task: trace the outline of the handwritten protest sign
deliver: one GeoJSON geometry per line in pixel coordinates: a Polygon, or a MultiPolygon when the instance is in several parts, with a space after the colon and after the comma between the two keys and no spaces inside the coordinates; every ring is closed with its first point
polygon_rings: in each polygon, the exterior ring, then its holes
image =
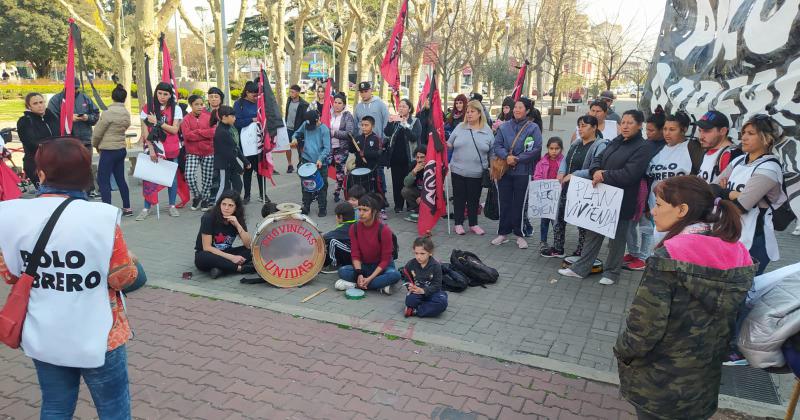
{"type": "Polygon", "coordinates": [[[528,218],[550,219],[555,220],[557,216],[559,200],[561,192],[561,185],[559,181],[554,179],[549,179],[545,180],[530,181],[528,192],[528,218]]]}
{"type": "Polygon", "coordinates": [[[573,225],[587,229],[608,237],[614,240],[619,217],[623,194],[623,189],[600,183],[594,188],[590,180],[572,176],[570,179],[565,210],[565,221],[573,225]]]}

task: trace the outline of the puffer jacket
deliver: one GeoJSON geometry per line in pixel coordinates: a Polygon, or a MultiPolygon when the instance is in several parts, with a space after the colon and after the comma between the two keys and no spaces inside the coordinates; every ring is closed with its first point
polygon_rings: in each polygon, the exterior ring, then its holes
{"type": "Polygon", "coordinates": [[[202,110],[199,116],[195,116],[194,113],[190,113],[184,117],[180,129],[183,135],[186,153],[198,156],[212,156],[214,153],[213,143],[216,126],[211,126],[211,120],[212,114],[206,110],[202,110]]]}
{"type": "Polygon", "coordinates": [[[781,367],[786,364],[781,347],[787,339],[800,332],[800,262],[787,267],[759,276],[756,280],[757,284],[761,278],[776,277],[781,278],[780,282],[758,299],[753,302],[753,308],[742,324],[737,341],[739,349],[753,368],[781,367]]]}
{"type": "Polygon", "coordinates": [[[730,243],[703,234],[683,233],[668,240],[648,259],[643,277],[629,311],[625,329],[618,338],[613,350],[618,362],[621,395],[639,410],[658,418],[703,419],[710,417],[717,410],[722,359],[733,333],[731,328],[752,281],[756,268],[746,248],[740,242],[730,243]]]}
{"type": "Polygon", "coordinates": [[[116,150],[126,148],[125,137],[125,133],[131,124],[131,117],[130,113],[123,103],[115,103],[110,104],[107,110],[103,112],[92,134],[92,146],[101,150],[116,150]]]}

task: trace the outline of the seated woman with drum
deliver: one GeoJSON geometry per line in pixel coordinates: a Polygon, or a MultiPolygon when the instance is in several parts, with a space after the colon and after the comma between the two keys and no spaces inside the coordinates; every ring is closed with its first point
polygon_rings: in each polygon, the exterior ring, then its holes
{"type": "Polygon", "coordinates": [[[335,283],[336,290],[345,290],[356,287],[366,290],[378,290],[382,293],[388,295],[392,293],[391,286],[399,281],[401,277],[400,273],[395,266],[393,254],[394,249],[393,234],[390,228],[377,219],[382,206],[378,199],[371,194],[367,194],[359,200],[359,222],[352,225],[349,233],[351,244],[352,265],[341,266],[338,271],[340,279],[335,283]]]}
{"type": "Polygon", "coordinates": [[[247,231],[243,207],[239,193],[232,190],[226,190],[222,194],[213,208],[202,216],[200,228],[196,241],[195,265],[199,269],[210,273],[211,277],[215,279],[224,274],[240,273],[247,274],[255,272],[250,249],[252,240],[251,236],[247,231]],[[242,246],[234,247],[233,244],[238,236],[243,242],[242,246]]]}

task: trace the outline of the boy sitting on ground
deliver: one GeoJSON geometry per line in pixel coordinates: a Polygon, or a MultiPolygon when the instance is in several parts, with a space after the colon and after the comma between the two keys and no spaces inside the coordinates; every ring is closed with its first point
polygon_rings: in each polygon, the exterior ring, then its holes
{"type": "Polygon", "coordinates": [[[423,186],[424,169],[426,156],[426,152],[421,148],[417,148],[414,154],[416,162],[414,167],[404,179],[404,186],[401,192],[402,196],[407,201],[407,206],[410,210],[410,215],[404,219],[413,222],[417,222],[420,199],[423,186]]]}
{"type": "Polygon", "coordinates": [[[349,233],[351,225],[357,221],[355,215],[355,210],[348,202],[338,203],[335,209],[336,223],[336,227],[333,231],[326,232],[323,236],[326,248],[326,253],[325,266],[321,272],[327,274],[336,273],[339,267],[347,265],[352,265],[351,252],[351,243],[349,233]]]}

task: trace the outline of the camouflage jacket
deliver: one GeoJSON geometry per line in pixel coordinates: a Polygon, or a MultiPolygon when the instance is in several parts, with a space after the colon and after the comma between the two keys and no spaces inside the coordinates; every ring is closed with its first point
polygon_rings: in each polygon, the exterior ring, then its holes
{"type": "Polygon", "coordinates": [[[626,328],[619,336],[614,349],[618,364],[621,395],[637,408],[661,419],[706,419],[717,410],[722,358],[728,348],[735,318],[750,286],[755,272],[755,265],[725,270],[705,267],[671,258],[665,247],[659,247],[647,262],[647,266],[628,315],[626,328]]]}

